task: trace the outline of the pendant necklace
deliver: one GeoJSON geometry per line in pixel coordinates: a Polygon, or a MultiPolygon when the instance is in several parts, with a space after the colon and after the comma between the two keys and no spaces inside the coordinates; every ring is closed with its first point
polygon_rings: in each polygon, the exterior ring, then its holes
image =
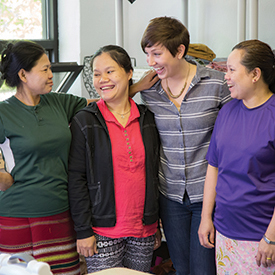
{"type": "Polygon", "coordinates": [[[166,77],[166,79],[167,91],[171,98],[172,97],[174,99],[176,99],[180,97],[185,89],[187,84],[188,77],[189,77],[190,68],[190,64],[189,62],[189,67],[188,72],[185,83],[179,94],[177,95],[172,94],[172,93],[168,85],[168,81],[166,77]]]}
{"type": "Polygon", "coordinates": [[[126,117],[123,117],[131,111],[131,106],[130,109],[126,112],[122,114],[117,112],[110,108],[108,108],[110,111],[115,113],[121,116],[121,119],[124,119],[126,117]]]}

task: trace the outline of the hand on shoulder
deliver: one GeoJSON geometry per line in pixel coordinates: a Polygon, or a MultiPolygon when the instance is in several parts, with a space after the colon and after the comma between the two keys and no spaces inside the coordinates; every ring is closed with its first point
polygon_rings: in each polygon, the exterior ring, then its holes
{"type": "Polygon", "coordinates": [[[130,86],[130,97],[132,97],[137,93],[144,90],[151,88],[159,79],[155,71],[156,70],[151,69],[144,73],[142,77],[141,77],[139,81],[130,86]]]}

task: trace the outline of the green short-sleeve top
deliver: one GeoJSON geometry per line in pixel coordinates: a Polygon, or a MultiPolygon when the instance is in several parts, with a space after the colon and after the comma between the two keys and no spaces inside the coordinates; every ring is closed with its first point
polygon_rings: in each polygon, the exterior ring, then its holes
{"type": "Polygon", "coordinates": [[[4,192],[0,192],[0,216],[13,217],[40,217],[58,214],[68,210],[67,178],[68,162],[68,157],[71,139],[69,124],[72,118],[76,112],[86,106],[87,102],[85,98],[81,98],[73,95],[65,94],[59,94],[52,92],[41,96],[40,104],[33,106],[27,106],[20,101],[14,96],[0,103],[0,144],[6,165],[7,172],[10,172],[14,179],[14,183],[9,189],[4,192]]]}

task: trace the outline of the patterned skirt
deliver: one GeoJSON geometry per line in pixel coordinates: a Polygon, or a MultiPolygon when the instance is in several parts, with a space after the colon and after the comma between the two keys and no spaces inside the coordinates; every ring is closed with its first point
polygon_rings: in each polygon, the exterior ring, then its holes
{"type": "Polygon", "coordinates": [[[0,252],[9,254],[22,253],[27,253],[33,256],[36,260],[46,262],[51,266],[51,270],[53,274],[80,275],[79,256],[76,249],[75,233],[70,215],[68,210],[66,212],[52,216],[35,218],[20,218],[0,217],[0,252]]]}
{"type": "Polygon", "coordinates": [[[217,275],[259,275],[275,275],[275,266],[273,266],[266,268],[262,266],[258,267],[255,257],[258,250],[258,246],[259,242],[251,241],[241,241],[228,238],[216,231],[216,255],[217,275]]]}

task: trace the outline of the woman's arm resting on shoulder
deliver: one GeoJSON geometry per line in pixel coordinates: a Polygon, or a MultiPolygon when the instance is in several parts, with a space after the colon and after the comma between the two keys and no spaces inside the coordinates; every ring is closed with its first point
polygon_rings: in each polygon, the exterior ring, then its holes
{"type": "Polygon", "coordinates": [[[130,90],[129,93],[130,97],[132,97],[137,93],[144,90],[151,88],[159,79],[156,74],[155,70],[151,69],[143,74],[143,75],[139,81],[130,86],[130,90]]]}
{"type": "Polygon", "coordinates": [[[1,169],[0,172],[0,191],[5,191],[12,186],[12,185],[14,181],[13,177],[7,172],[3,169],[1,169]]]}
{"type": "Polygon", "coordinates": [[[91,99],[87,99],[87,105],[88,105],[92,102],[96,102],[100,100],[100,98],[95,98],[91,99]]]}
{"type": "Polygon", "coordinates": [[[78,239],[77,242],[77,252],[82,255],[86,257],[93,256],[93,255],[98,253],[97,248],[96,240],[95,236],[93,236],[88,238],[82,239],[78,239]]]}
{"type": "Polygon", "coordinates": [[[199,238],[201,245],[207,248],[212,248],[214,247],[215,237],[215,229],[213,223],[212,216],[214,208],[215,202],[216,193],[215,188],[216,188],[218,172],[218,168],[208,165],[205,182],[204,188],[203,205],[201,217],[201,221],[198,232],[199,238]]]}
{"type": "MultiPolygon", "coordinates": [[[[260,242],[259,243],[258,249],[256,257],[256,261],[258,266],[262,265],[265,267],[272,266],[270,265],[275,265],[275,244],[269,244],[262,238],[260,242]]],[[[265,235],[267,239],[273,242],[275,242],[275,210],[274,210],[272,218],[266,231],[265,235]]]]}

